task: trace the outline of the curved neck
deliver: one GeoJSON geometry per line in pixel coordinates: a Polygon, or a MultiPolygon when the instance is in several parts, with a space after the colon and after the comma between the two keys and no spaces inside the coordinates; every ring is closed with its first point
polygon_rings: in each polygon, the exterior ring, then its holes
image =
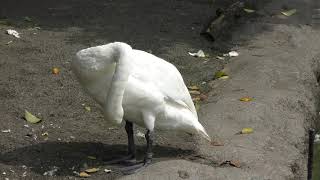
{"type": "Polygon", "coordinates": [[[116,63],[115,71],[113,75],[112,79],[108,92],[105,106],[102,108],[104,108],[104,112],[105,118],[106,118],[112,122],[119,124],[122,122],[123,116],[124,114],[122,104],[123,97],[126,86],[130,73],[130,61],[132,52],[132,48],[128,45],[123,43],[111,43],[113,50],[114,48],[113,57],[114,63],[116,63]]]}

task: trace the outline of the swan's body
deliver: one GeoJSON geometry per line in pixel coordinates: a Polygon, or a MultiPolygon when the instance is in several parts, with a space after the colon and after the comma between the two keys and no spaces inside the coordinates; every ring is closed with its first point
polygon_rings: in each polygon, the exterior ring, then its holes
{"type": "Polygon", "coordinates": [[[181,75],[177,69],[173,65],[162,59],[143,51],[132,49],[128,44],[118,42],[85,49],[78,52],[75,59],[72,64],[73,69],[81,84],[92,98],[93,97],[101,106],[106,119],[110,122],[120,124],[123,120],[137,124],[153,132],[154,128],[161,129],[184,131],[190,133],[198,133],[207,139],[210,139],[202,125],[198,121],[197,113],[187,88],[185,85],[181,75]]]}

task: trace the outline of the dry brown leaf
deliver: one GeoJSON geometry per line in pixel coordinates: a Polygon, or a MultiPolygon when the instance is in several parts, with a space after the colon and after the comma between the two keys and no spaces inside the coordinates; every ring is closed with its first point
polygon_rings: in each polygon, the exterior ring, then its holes
{"type": "Polygon", "coordinates": [[[60,71],[59,68],[55,67],[52,69],[52,73],[55,74],[59,74],[60,71]]]}
{"type": "Polygon", "coordinates": [[[240,161],[236,160],[232,160],[228,163],[231,165],[235,167],[240,168],[241,166],[241,165],[240,161]]]}
{"type": "Polygon", "coordinates": [[[200,97],[195,97],[191,99],[193,100],[192,101],[196,102],[201,100],[200,97]]]}
{"type": "Polygon", "coordinates": [[[188,86],[188,89],[191,90],[199,90],[199,87],[194,85],[192,86],[188,86]]]}
{"type": "Polygon", "coordinates": [[[195,90],[191,90],[188,92],[192,95],[200,95],[201,94],[200,91],[195,90]]]}
{"type": "Polygon", "coordinates": [[[199,97],[201,101],[204,101],[208,99],[208,96],[204,94],[201,94],[199,97]]]}
{"type": "Polygon", "coordinates": [[[241,167],[241,165],[240,161],[236,160],[232,160],[230,161],[229,160],[222,162],[220,165],[220,166],[228,164],[229,165],[239,168],[241,167]]]}
{"type": "Polygon", "coordinates": [[[94,173],[100,170],[99,168],[89,168],[91,169],[86,169],[85,172],[88,173],[94,173]]]}
{"type": "Polygon", "coordinates": [[[90,175],[85,172],[80,172],[79,175],[81,177],[90,177],[90,175]]]}
{"type": "Polygon", "coordinates": [[[212,142],[211,140],[211,145],[214,146],[224,146],[223,142],[218,140],[213,140],[212,142]]]}
{"type": "Polygon", "coordinates": [[[282,14],[286,16],[290,16],[296,13],[298,11],[296,9],[292,9],[290,10],[281,12],[281,14],[282,14]]]}

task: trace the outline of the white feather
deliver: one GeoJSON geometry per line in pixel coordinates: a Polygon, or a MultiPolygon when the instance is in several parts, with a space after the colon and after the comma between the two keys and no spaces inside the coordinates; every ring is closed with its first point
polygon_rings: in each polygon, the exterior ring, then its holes
{"type": "Polygon", "coordinates": [[[120,124],[123,119],[137,124],[150,130],[157,129],[167,129],[183,131],[191,133],[198,133],[207,139],[210,139],[204,128],[198,121],[197,113],[187,88],[180,73],[175,66],[164,60],[144,51],[133,49],[125,43],[116,42],[100,46],[93,47],[79,51],[72,63],[73,70],[78,78],[80,83],[92,98],[98,102],[102,108],[105,116],[107,120],[113,123],[120,124]]]}

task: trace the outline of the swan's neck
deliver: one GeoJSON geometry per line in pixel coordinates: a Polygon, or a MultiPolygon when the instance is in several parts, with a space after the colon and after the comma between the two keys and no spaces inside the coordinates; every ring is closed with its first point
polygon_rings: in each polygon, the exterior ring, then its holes
{"type": "Polygon", "coordinates": [[[114,63],[116,63],[115,69],[107,95],[107,97],[105,105],[103,108],[106,119],[107,119],[119,125],[122,121],[124,113],[122,105],[123,98],[125,89],[130,73],[130,61],[132,52],[132,48],[128,45],[123,43],[112,43],[115,55],[114,53],[113,60],[114,58],[114,63]]]}

